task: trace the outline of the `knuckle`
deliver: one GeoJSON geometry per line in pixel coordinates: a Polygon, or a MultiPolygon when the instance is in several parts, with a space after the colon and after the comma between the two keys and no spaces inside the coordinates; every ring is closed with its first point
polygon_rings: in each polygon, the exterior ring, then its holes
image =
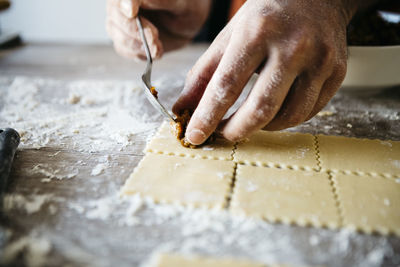
{"type": "Polygon", "coordinates": [[[325,82],[325,84],[323,88],[324,94],[319,98],[324,98],[324,102],[328,102],[330,99],[336,92],[340,87],[345,77],[347,67],[346,62],[340,62],[342,63],[337,63],[334,68],[333,72],[329,79],[325,82]]]}
{"type": "Polygon", "coordinates": [[[307,51],[309,51],[314,48],[314,43],[315,43],[313,39],[308,37],[301,37],[297,42],[295,48],[295,52],[300,53],[307,51]]]}
{"type": "Polygon", "coordinates": [[[235,97],[235,94],[229,90],[226,89],[222,87],[216,87],[218,88],[214,88],[214,100],[224,105],[228,104],[234,101],[235,97]]]}
{"type": "Polygon", "coordinates": [[[336,75],[339,79],[343,80],[346,74],[347,70],[347,64],[346,60],[341,60],[341,61],[336,63],[336,66],[334,71],[334,75],[336,75]]]}
{"type": "Polygon", "coordinates": [[[322,43],[320,46],[319,53],[319,57],[321,60],[320,65],[322,66],[333,65],[333,64],[335,60],[336,53],[334,48],[333,48],[331,44],[326,43],[322,43]]]}
{"type": "Polygon", "coordinates": [[[327,72],[331,72],[335,64],[336,56],[336,51],[334,47],[331,44],[327,43],[321,43],[319,46],[318,51],[315,55],[313,62],[314,62],[312,70],[317,71],[325,73],[327,72]]]}
{"type": "Polygon", "coordinates": [[[292,54],[299,55],[297,54],[302,54],[311,50],[314,48],[314,43],[315,43],[313,39],[306,36],[301,36],[301,37],[297,39],[293,42],[292,49],[292,54]]]}
{"type": "Polygon", "coordinates": [[[331,42],[323,42],[321,45],[321,49],[323,57],[325,61],[331,62],[335,59],[336,53],[335,49],[332,44],[331,42]]]}
{"type": "Polygon", "coordinates": [[[218,102],[224,104],[233,103],[241,89],[236,86],[235,85],[237,81],[236,77],[235,79],[235,74],[231,74],[225,72],[221,74],[216,74],[216,77],[213,77],[213,81],[212,81],[210,89],[212,90],[213,94],[213,99],[218,102]]]}
{"type": "Polygon", "coordinates": [[[235,75],[231,72],[222,72],[224,73],[217,74],[215,85],[216,86],[220,88],[227,88],[231,87],[235,84],[237,79],[236,79],[235,75]]]}
{"type": "Polygon", "coordinates": [[[267,121],[272,118],[276,110],[277,105],[276,101],[270,98],[265,98],[263,101],[251,106],[249,109],[249,119],[252,120],[260,122],[263,121],[267,121]]]}
{"type": "Polygon", "coordinates": [[[204,88],[206,87],[208,83],[208,79],[206,74],[201,71],[199,71],[194,67],[187,73],[185,84],[190,85],[188,86],[193,86],[197,88],[204,88]]]}
{"type": "Polygon", "coordinates": [[[289,66],[289,67],[297,64],[298,60],[303,59],[307,60],[307,58],[313,50],[315,46],[315,43],[313,39],[308,37],[300,36],[302,37],[296,38],[295,38],[291,41],[283,48],[284,50],[281,54],[281,60],[285,65],[289,66]]]}
{"type": "Polygon", "coordinates": [[[252,120],[256,122],[260,121],[265,120],[269,113],[268,110],[267,110],[263,108],[252,108],[251,110],[250,108],[249,116],[250,120],[252,120]]]}

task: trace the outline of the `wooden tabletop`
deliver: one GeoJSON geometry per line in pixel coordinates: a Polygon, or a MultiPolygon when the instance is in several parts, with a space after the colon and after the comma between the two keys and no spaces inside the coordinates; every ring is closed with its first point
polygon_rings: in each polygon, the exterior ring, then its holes
{"type": "MultiPolygon", "coordinates": [[[[130,224],[121,223],[129,203],[120,203],[115,194],[143,156],[142,152],[149,134],[153,131],[149,130],[132,136],[132,142],[122,150],[110,148],[102,151],[79,150],[56,142],[37,148],[22,145],[16,155],[7,191],[9,197],[16,194],[26,199],[12,199],[14,205],[5,211],[1,218],[0,245],[13,264],[35,264],[52,266],[66,264],[73,266],[93,265],[98,266],[137,266],[147,260],[155,250],[181,251],[183,247],[192,253],[243,257],[270,263],[277,262],[300,265],[351,266],[372,266],[381,260],[389,267],[400,263],[400,239],[395,237],[372,236],[324,229],[268,224],[251,228],[239,227],[227,218],[201,219],[210,220],[215,223],[199,223],[197,215],[167,215],[156,208],[144,207],[137,215],[138,222],[130,224]],[[46,170],[64,170],[75,175],[69,178],[61,179],[44,174],[46,170]],[[108,165],[97,175],[93,175],[94,168],[105,160],[108,165]],[[215,230],[216,223],[224,225],[223,229],[215,230]],[[33,244],[37,244],[37,249],[32,249],[33,244]],[[104,219],[98,213],[107,215],[104,219]]],[[[28,83],[37,78],[59,82],[51,101],[66,97],[58,91],[75,81],[136,81],[144,68],[144,64],[126,60],[116,55],[111,46],[38,44],[29,44],[19,48],[0,51],[0,128],[12,126],[1,114],[4,110],[6,93],[16,81],[28,83]]],[[[347,91],[342,88],[326,108],[328,112],[290,130],[296,131],[365,138],[400,140],[400,87],[372,91],[347,91]]],[[[153,77],[169,75],[176,78],[182,85],[185,74],[208,45],[192,45],[182,50],[167,55],[160,61],[156,62],[153,77]]]]}

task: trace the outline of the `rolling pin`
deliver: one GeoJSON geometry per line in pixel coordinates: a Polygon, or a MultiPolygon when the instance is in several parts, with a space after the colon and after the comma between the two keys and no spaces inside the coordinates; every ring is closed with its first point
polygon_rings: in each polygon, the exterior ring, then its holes
{"type": "Polygon", "coordinates": [[[7,183],[11,168],[15,153],[20,142],[20,138],[19,134],[15,130],[10,128],[0,129],[0,211],[3,206],[3,196],[7,186],[7,183]]]}

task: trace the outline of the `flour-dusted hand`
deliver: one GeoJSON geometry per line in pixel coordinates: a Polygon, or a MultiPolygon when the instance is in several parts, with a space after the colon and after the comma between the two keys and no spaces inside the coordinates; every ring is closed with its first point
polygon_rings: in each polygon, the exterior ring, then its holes
{"type": "Polygon", "coordinates": [[[146,37],[153,57],[157,58],[161,57],[164,51],[169,51],[181,47],[189,42],[199,30],[207,18],[210,8],[211,0],[194,1],[176,0],[107,0],[107,19],[106,24],[107,32],[113,41],[116,52],[125,57],[132,58],[146,59],[145,55],[135,19],[140,9],[140,14],[146,37]]]}
{"type": "Polygon", "coordinates": [[[188,74],[184,90],[173,109],[176,114],[186,109],[195,110],[187,128],[186,139],[193,144],[201,144],[218,128],[225,138],[234,141],[240,140],[259,129],[276,130],[294,126],[312,117],[324,107],[340,86],[345,76],[346,70],[346,27],[355,8],[344,6],[341,0],[328,1],[312,0],[305,1],[295,0],[282,1],[274,0],[248,0],[218,36],[188,74]],[[221,121],[226,112],[235,102],[252,74],[259,70],[259,77],[250,94],[240,108],[226,121],[221,121]]]}

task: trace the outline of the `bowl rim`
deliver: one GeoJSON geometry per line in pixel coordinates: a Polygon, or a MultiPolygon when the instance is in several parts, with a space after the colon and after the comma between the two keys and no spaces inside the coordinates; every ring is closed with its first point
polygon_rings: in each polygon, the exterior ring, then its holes
{"type": "Polygon", "coordinates": [[[349,49],[366,50],[400,50],[400,45],[381,46],[355,46],[349,45],[348,47],[349,49]]]}

